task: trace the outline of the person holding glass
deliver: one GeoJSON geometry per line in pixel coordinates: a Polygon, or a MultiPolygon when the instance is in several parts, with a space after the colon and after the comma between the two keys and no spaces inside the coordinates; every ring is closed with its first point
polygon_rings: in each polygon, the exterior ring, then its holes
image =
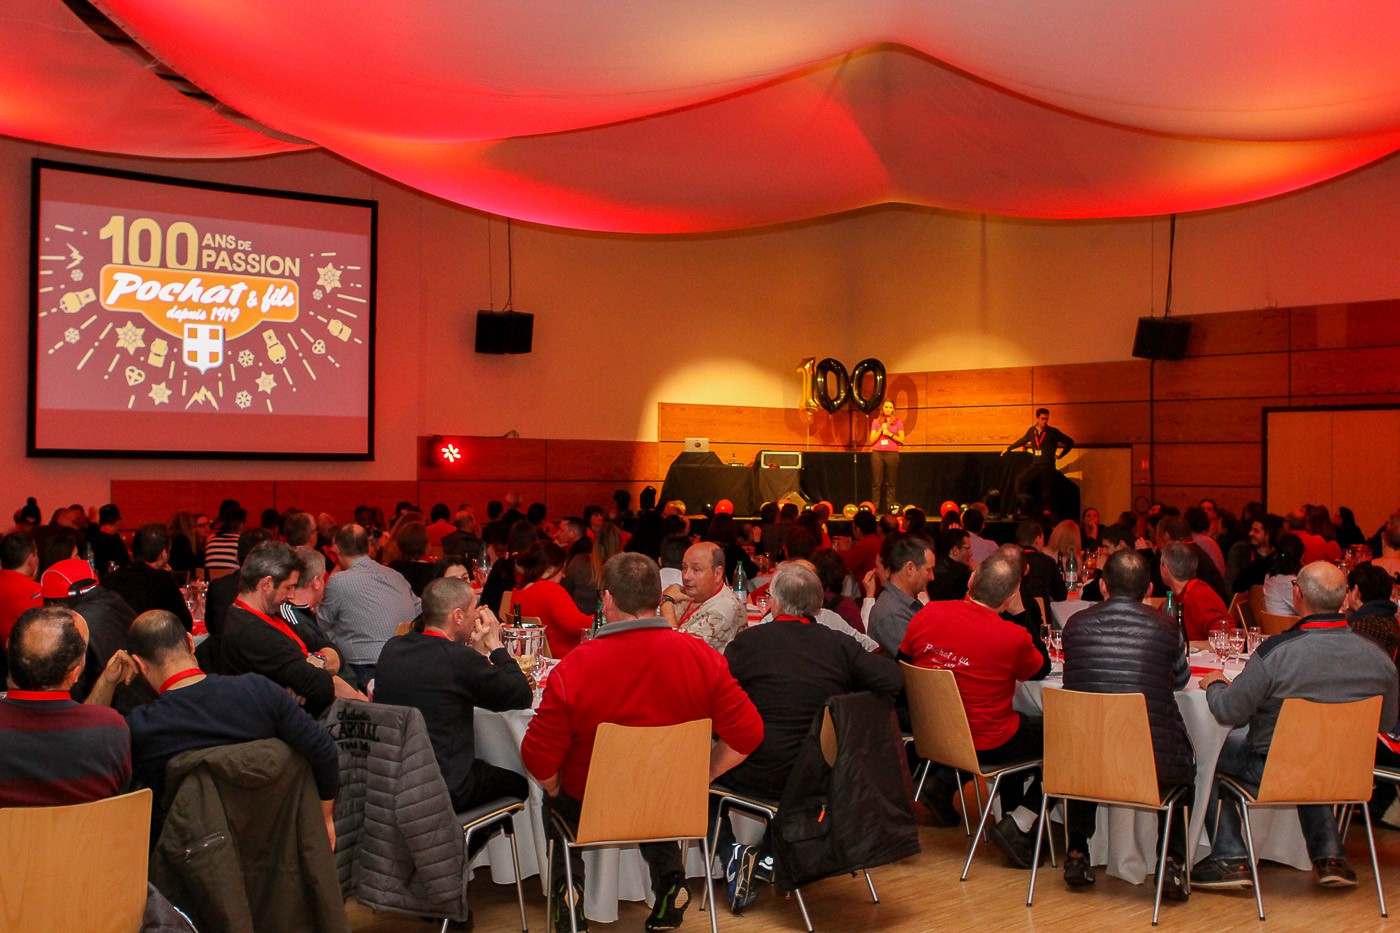
{"type": "Polygon", "coordinates": [[[869,441],[871,445],[872,491],[871,501],[874,505],[876,513],[895,504],[899,466],[899,452],[905,441],[905,426],[903,420],[895,416],[895,406],[892,400],[886,400],[883,404],[880,415],[872,421],[869,441]]]}

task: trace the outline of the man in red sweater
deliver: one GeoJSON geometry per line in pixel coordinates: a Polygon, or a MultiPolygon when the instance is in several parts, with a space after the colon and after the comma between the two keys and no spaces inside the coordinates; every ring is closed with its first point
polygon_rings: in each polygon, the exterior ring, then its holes
{"type": "Polygon", "coordinates": [[[1184,544],[1167,544],[1162,550],[1161,571],[1163,582],[1169,588],[1181,605],[1181,618],[1187,641],[1203,641],[1208,639],[1210,630],[1228,615],[1228,609],[1212,588],[1197,578],[1199,559],[1194,550],[1184,544]]]}
{"type": "MultiPolygon", "coordinates": [[[[980,763],[989,765],[1021,762],[1041,757],[1043,749],[1042,719],[1017,713],[1011,706],[1017,683],[1038,676],[1046,662],[1026,628],[999,616],[1018,596],[1022,573],[1018,560],[1000,550],[984,560],[972,575],[966,600],[931,602],[912,618],[899,649],[899,658],[921,667],[953,670],[980,763]]],[[[1032,833],[1041,798],[1038,775],[1027,789],[1019,777],[1001,782],[999,796],[1004,817],[987,832],[1019,868],[1031,868],[1034,849],[1032,833]]]]}
{"type": "MultiPolygon", "coordinates": [[[[622,553],[607,561],[602,578],[606,624],[595,638],[574,649],[550,675],[542,701],[521,745],[522,763],[545,791],[545,805],[571,825],[577,826],[597,729],[603,721],[631,726],[660,726],[710,718],[717,738],[710,755],[710,781],[742,762],[763,740],[763,723],[756,709],[734,679],[723,656],[701,640],[675,630],[656,614],[661,595],[659,570],[654,561],[637,553],[622,553]]],[[[650,868],[656,902],[645,928],[651,932],[678,928],[690,897],[677,844],[659,843],[639,847],[650,868]]],[[[561,846],[557,844],[552,874],[555,886],[555,929],[569,930],[568,908],[574,911],[579,931],[588,928],[582,912],[583,864],[575,852],[573,866],[575,890],[565,891],[561,846]]]]}
{"type": "Polygon", "coordinates": [[[11,630],[19,616],[26,610],[43,605],[40,595],[40,587],[35,578],[38,567],[38,556],[33,540],[27,533],[16,531],[5,535],[0,541],[0,652],[3,652],[11,630]]]}

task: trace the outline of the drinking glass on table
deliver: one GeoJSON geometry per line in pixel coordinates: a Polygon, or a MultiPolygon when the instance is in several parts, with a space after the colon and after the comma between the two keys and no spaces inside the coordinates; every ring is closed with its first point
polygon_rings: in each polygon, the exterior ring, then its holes
{"type": "Polygon", "coordinates": [[[1219,661],[1223,662],[1228,658],[1230,650],[1230,636],[1228,631],[1220,629],[1216,629],[1209,633],[1209,643],[1219,661]]]}
{"type": "Polygon", "coordinates": [[[1236,625],[1228,630],[1228,636],[1232,653],[1237,658],[1242,655],[1247,643],[1246,633],[1236,625]]]}
{"type": "Polygon", "coordinates": [[[1251,655],[1258,650],[1264,639],[1261,627],[1253,626],[1248,629],[1246,635],[1248,651],[1251,655]]]}
{"type": "Polygon", "coordinates": [[[1049,645],[1052,663],[1063,663],[1062,643],[1063,634],[1060,629],[1051,626],[1049,645]]]}

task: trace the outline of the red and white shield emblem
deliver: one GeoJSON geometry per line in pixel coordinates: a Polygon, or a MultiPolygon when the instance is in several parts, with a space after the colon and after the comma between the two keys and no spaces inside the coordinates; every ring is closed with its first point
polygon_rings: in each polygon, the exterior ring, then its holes
{"type": "Polygon", "coordinates": [[[186,365],[203,373],[220,366],[224,358],[224,327],[216,325],[186,323],[184,327],[183,350],[183,359],[186,365]]]}

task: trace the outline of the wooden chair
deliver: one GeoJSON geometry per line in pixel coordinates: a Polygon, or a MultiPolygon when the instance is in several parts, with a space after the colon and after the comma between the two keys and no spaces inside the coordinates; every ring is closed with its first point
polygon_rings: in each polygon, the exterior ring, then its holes
{"type": "Polygon", "coordinates": [[[1281,615],[1259,611],[1255,613],[1257,624],[1265,636],[1277,635],[1293,627],[1299,620],[1299,616],[1293,615],[1281,615]]]}
{"type": "Polygon", "coordinates": [[[1240,808],[1259,918],[1265,920],[1249,817],[1250,810],[1259,807],[1294,807],[1300,805],[1358,805],[1362,806],[1381,914],[1388,917],[1382,891],[1368,801],[1372,792],[1376,735],[1382,704],[1380,695],[1362,700],[1335,704],[1318,703],[1299,698],[1285,699],[1280,713],[1257,794],[1226,774],[1217,774],[1219,788],[1233,795],[1240,808]]]}
{"type": "Polygon", "coordinates": [[[211,569],[206,571],[206,576],[209,581],[213,581],[237,572],[235,569],[211,569]]]}
{"type": "Polygon", "coordinates": [[[498,617],[503,624],[514,624],[511,620],[511,616],[513,605],[513,590],[507,589],[504,593],[500,605],[500,610],[498,617]]]}
{"type": "Polygon", "coordinates": [[[147,875],[152,791],[144,790],[80,805],[0,809],[0,851],[6,852],[6,868],[0,872],[0,926],[7,930],[81,930],[87,933],[135,933],[141,929],[147,898],[147,875]],[[75,859],[77,853],[89,853],[95,857],[75,859]]]}
{"type": "Polygon", "coordinates": [[[1257,584],[1250,587],[1248,591],[1248,603],[1256,617],[1261,613],[1265,611],[1264,590],[1262,584],[1257,584]]]}
{"type": "MultiPolygon", "coordinates": [[[[648,842],[699,842],[706,867],[712,864],[708,832],[709,763],[712,721],[705,719],[661,727],[632,727],[603,722],[597,731],[576,833],[555,815],[552,822],[566,849],[564,859],[567,891],[572,895],[574,884],[568,850],[576,848],[611,847],[648,842]]],[[[553,878],[546,877],[546,918],[553,916],[553,878]]],[[[717,933],[716,910],[709,909],[712,933],[717,933]]],[[[548,863],[551,867],[555,839],[550,836],[548,863]]],[[[574,933],[574,910],[567,910],[574,933]]],[[[701,904],[710,900],[706,891],[701,904]]],[[[711,884],[707,873],[704,884],[711,884]]]]}
{"type": "MultiPolygon", "coordinates": [[[[483,833],[488,839],[499,833],[505,834],[510,845],[517,897],[523,933],[528,933],[524,893],[513,817],[525,811],[525,800],[515,797],[503,797],[466,812],[456,814],[457,819],[462,825],[466,850],[471,853],[474,834],[483,833]]],[[[447,933],[451,926],[450,920],[445,918],[439,933],[447,933]]]]}
{"type": "Polygon", "coordinates": [[[1165,604],[1165,597],[1148,597],[1143,599],[1143,603],[1157,610],[1162,610],[1165,604]]]}
{"type": "MultiPolygon", "coordinates": [[[[748,813],[770,824],[777,818],[779,802],[739,794],[721,785],[710,787],[710,794],[717,799],[716,814],[710,846],[712,853],[717,850],[721,823],[726,816],[726,811],[737,810],[748,813]]],[[[820,739],[823,753],[828,765],[834,766],[837,758],[837,745],[836,734],[829,707],[822,710],[822,722],[820,739]]],[[[808,933],[813,933],[814,928],[800,887],[793,889],[808,933]]],[[[880,904],[869,870],[863,870],[872,899],[872,903],[880,904]]]]}
{"type": "MultiPolygon", "coordinates": [[[[1050,797],[1097,802],[1135,809],[1165,811],[1167,828],[1186,787],[1177,787],[1165,795],[1160,793],[1145,699],[1142,693],[1122,694],[1086,693],[1061,689],[1046,689],[1043,694],[1045,742],[1043,776],[1043,800],[1036,842],[1044,831],[1050,797]]],[[[1157,925],[1165,875],[1168,833],[1161,834],[1152,922],[1157,925]]],[[[1027,906],[1031,907],[1035,888],[1037,865],[1032,867],[1027,906]]],[[[1189,828],[1189,807],[1180,805],[1184,825],[1189,828]]]]}
{"type": "MultiPolygon", "coordinates": [[[[923,761],[917,777],[915,796],[919,796],[933,763],[952,768],[959,783],[965,818],[967,813],[965,791],[961,789],[963,773],[991,782],[985,804],[982,799],[979,782],[973,782],[980,814],[978,824],[960,879],[965,881],[978,845],[982,838],[1001,780],[1008,775],[1017,775],[1040,768],[1040,759],[984,768],[978,760],[966,714],[953,672],[949,670],[921,668],[901,661],[910,708],[916,752],[923,761]]],[[[1049,855],[1054,865],[1053,842],[1049,855]]]]}
{"type": "Polygon", "coordinates": [[[397,624],[395,632],[395,637],[406,635],[412,630],[413,622],[405,622],[397,624]]]}

